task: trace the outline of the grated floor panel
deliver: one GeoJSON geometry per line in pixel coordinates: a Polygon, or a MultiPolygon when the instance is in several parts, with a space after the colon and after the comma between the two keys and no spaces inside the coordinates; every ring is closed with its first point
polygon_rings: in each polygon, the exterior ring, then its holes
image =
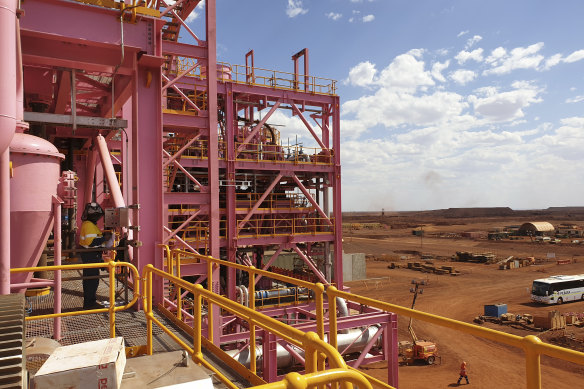
{"type": "MultiPolygon", "coordinates": [[[[58,341],[62,345],[68,345],[109,338],[109,313],[104,313],[65,317],[61,318],[61,332],[62,338],[58,341]]],[[[123,336],[127,346],[138,346],[146,344],[147,332],[146,318],[143,312],[129,311],[116,312],[116,336],[123,336]]],[[[62,281],[62,312],[82,310],[83,302],[82,280],[62,281]]],[[[27,297],[27,306],[28,316],[35,316],[53,313],[54,295],[53,292],[45,296],[33,297],[27,297]]],[[[43,319],[26,321],[26,339],[37,337],[52,338],[54,319],[43,319]]],[[[180,346],[175,342],[158,326],[153,325],[154,352],[159,352],[181,350],[180,346]]],[[[184,332],[155,311],[155,316],[187,344],[192,344],[192,340],[187,337],[184,332]]],[[[97,300],[106,303],[109,299],[109,279],[100,279],[97,295],[97,300]]],[[[117,303],[123,303],[123,283],[116,280],[116,292],[120,294],[117,303]]],[[[64,279],[82,276],[80,270],[63,272],[62,276],[64,279]]],[[[133,296],[131,289],[128,294],[130,300],[133,296]]]]}

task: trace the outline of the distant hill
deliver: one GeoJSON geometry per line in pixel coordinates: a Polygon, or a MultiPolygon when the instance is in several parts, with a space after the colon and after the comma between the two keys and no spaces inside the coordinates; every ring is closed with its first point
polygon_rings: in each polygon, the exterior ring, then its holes
{"type": "MultiPolygon", "coordinates": [[[[421,211],[407,211],[399,212],[393,211],[384,213],[385,218],[395,219],[404,218],[417,218],[421,219],[430,218],[450,219],[479,218],[513,217],[522,218],[532,218],[536,220],[554,219],[562,217],[580,218],[584,219],[584,207],[574,206],[568,207],[550,207],[546,209],[532,210],[514,210],[508,207],[455,208],[421,211]]],[[[380,221],[381,212],[343,212],[343,218],[350,220],[353,219],[365,222],[368,221],[380,221]]]]}

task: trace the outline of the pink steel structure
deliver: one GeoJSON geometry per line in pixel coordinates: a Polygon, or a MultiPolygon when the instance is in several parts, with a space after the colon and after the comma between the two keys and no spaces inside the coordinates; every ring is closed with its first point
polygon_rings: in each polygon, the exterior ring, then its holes
{"type": "MultiPolygon", "coordinates": [[[[133,240],[139,243],[131,259],[140,271],[148,264],[164,269],[163,245],[268,269],[284,249],[294,251],[312,273],[311,280],[343,289],[341,222],[340,131],[339,104],[335,81],[309,76],[309,49],[304,49],[292,56],[294,72],[288,73],[255,68],[253,50],[245,55],[245,66],[218,63],[216,52],[216,0],[205,1],[205,37],[198,37],[183,20],[200,5],[200,0],[114,2],[110,0],[26,0],[19,11],[17,0],[0,0],[0,180],[0,293],[9,293],[10,252],[8,146],[15,131],[25,131],[24,119],[31,124],[29,132],[53,142],[66,157],[63,168],[77,173],[77,210],[93,199],[106,207],[140,205],[132,215],[133,240]],[[302,122],[315,147],[283,143],[271,119],[277,110],[286,110],[302,122]],[[179,32],[192,37],[194,45],[178,42],[179,32]]],[[[339,329],[362,327],[378,329],[354,363],[355,367],[366,361],[389,360],[389,383],[397,386],[396,317],[359,307],[360,314],[339,318],[339,329]],[[383,350],[371,358],[366,355],[382,337],[383,350]]],[[[222,276],[217,269],[213,277],[213,290],[236,300],[239,275],[232,269],[222,276]]],[[[224,332],[230,322],[217,311],[211,324],[217,344],[244,340],[249,332],[224,332]]],[[[264,379],[277,379],[273,339],[265,339],[264,379]]],[[[72,247],[76,225],[80,225],[80,213],[66,208],[72,219],[62,235],[66,245],[72,247]]],[[[291,308],[271,308],[264,311],[272,315],[310,315],[313,304],[291,308]]],[[[156,301],[172,310],[177,305],[161,281],[154,286],[156,301]]],[[[205,266],[185,266],[182,275],[203,281],[206,276],[205,266]]],[[[314,324],[302,324],[303,329],[310,330],[314,324]]],[[[54,217],[62,211],[56,206],[54,217]]]]}

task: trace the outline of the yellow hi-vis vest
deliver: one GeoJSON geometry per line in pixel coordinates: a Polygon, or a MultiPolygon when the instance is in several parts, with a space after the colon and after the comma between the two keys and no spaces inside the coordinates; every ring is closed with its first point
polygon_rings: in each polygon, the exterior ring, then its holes
{"type": "Polygon", "coordinates": [[[101,238],[102,234],[101,230],[93,223],[89,220],[83,222],[81,227],[79,241],[80,245],[85,248],[89,248],[95,238],[101,238]]]}

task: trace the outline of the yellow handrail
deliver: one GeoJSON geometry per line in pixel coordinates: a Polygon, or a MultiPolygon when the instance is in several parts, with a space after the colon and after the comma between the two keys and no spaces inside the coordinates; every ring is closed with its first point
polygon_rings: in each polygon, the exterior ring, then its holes
{"type": "Polygon", "coordinates": [[[324,385],[330,383],[341,383],[347,381],[361,388],[369,389],[373,387],[370,382],[361,374],[354,370],[346,369],[330,369],[330,370],[314,373],[307,374],[303,376],[298,373],[294,372],[287,374],[283,380],[276,382],[254,387],[256,389],[285,389],[290,388],[297,389],[313,387],[317,385],[324,385]]]}
{"type": "MultiPolygon", "coordinates": [[[[203,318],[202,311],[202,298],[206,300],[208,304],[213,303],[222,309],[247,320],[250,324],[250,329],[255,325],[298,347],[305,349],[305,367],[307,373],[314,373],[324,368],[324,363],[317,363],[319,359],[318,354],[322,353],[328,360],[329,366],[333,369],[340,369],[347,370],[347,365],[337,350],[320,338],[316,333],[310,332],[305,333],[254,310],[231,300],[204,289],[201,285],[195,285],[156,268],[148,264],[143,271],[147,325],[147,353],[151,355],[153,350],[152,329],[152,323],[156,324],[161,328],[188,352],[194,361],[214,371],[222,381],[232,387],[228,379],[224,376],[205,360],[201,350],[202,342],[202,329],[200,324],[203,318]],[[152,309],[152,286],[153,274],[165,278],[193,294],[195,311],[192,331],[193,339],[193,347],[187,345],[155,318],[152,309]]],[[[250,353],[252,362],[255,349],[255,336],[250,332],[250,353]]],[[[348,388],[348,382],[342,381],[341,386],[348,388]]],[[[323,379],[317,377],[313,380],[323,379]]],[[[256,375],[252,366],[252,372],[256,375]]],[[[349,377],[350,373],[345,372],[349,377]]]]}
{"type": "MultiPolygon", "coordinates": [[[[334,286],[329,286],[326,292],[328,299],[330,312],[336,312],[336,298],[338,297],[361,304],[412,318],[451,329],[511,346],[523,349],[526,354],[526,376],[528,389],[541,389],[541,369],[540,358],[542,354],[552,357],[579,364],[584,366],[584,353],[545,343],[535,336],[531,335],[523,337],[518,336],[439,316],[419,311],[357,295],[337,290],[334,286]]],[[[329,341],[334,348],[337,344],[337,324],[336,315],[330,315],[330,334],[329,341]]]]}
{"type": "Polygon", "coordinates": [[[109,271],[109,277],[110,287],[109,292],[110,306],[106,308],[78,311],[73,311],[34,316],[26,316],[25,321],[47,319],[51,318],[84,315],[105,312],[109,312],[110,336],[115,338],[115,312],[125,310],[133,306],[136,302],[139,296],[139,282],[134,282],[134,291],[132,300],[123,306],[116,306],[115,301],[115,267],[125,267],[129,268],[135,281],[139,281],[139,273],[135,266],[129,263],[123,262],[117,262],[112,261],[105,263],[99,263],[77,264],[53,266],[46,266],[22,268],[14,268],[9,271],[12,273],[20,273],[44,271],[75,270],[97,268],[107,268],[109,271]]]}

